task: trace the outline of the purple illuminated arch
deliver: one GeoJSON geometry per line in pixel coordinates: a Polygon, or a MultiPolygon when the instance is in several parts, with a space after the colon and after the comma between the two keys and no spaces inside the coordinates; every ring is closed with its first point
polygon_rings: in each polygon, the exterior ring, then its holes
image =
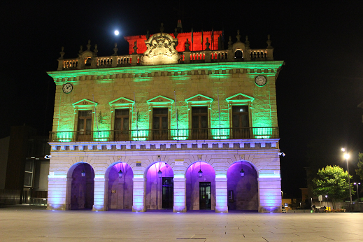
{"type": "Polygon", "coordinates": [[[131,167],[126,163],[117,162],[111,165],[106,171],[105,178],[106,178],[105,187],[105,192],[108,194],[104,197],[106,198],[105,204],[107,204],[107,209],[109,210],[122,209],[131,210],[133,201],[133,172],[131,167]]]}
{"type": "Polygon", "coordinates": [[[157,209],[173,209],[173,180],[174,174],[173,170],[170,165],[164,162],[156,162],[149,167],[146,172],[146,186],[145,201],[146,209],[154,210],[157,209]]]}
{"type": "Polygon", "coordinates": [[[186,202],[187,210],[215,210],[215,204],[216,200],[215,193],[215,172],[212,166],[205,162],[198,161],[194,163],[189,166],[186,172],[186,202]]]}
{"type": "Polygon", "coordinates": [[[78,210],[83,209],[92,209],[94,202],[94,180],[95,174],[93,168],[88,163],[80,162],[73,165],[68,171],[67,178],[72,178],[67,180],[67,195],[68,193],[67,202],[67,209],[74,209],[78,210]]]}
{"type": "Polygon", "coordinates": [[[228,210],[258,210],[258,183],[257,179],[258,177],[257,172],[253,165],[247,162],[243,161],[239,161],[232,164],[229,168],[227,172],[227,182],[228,204],[228,210]],[[241,176],[241,172],[243,173],[241,176]]]}

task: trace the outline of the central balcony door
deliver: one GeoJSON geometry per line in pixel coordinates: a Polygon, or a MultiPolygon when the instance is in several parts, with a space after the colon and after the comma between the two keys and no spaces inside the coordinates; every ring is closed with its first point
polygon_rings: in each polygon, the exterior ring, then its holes
{"type": "Polygon", "coordinates": [[[243,139],[250,138],[249,119],[248,110],[248,106],[233,106],[232,109],[232,122],[233,138],[236,139],[243,139]]]}
{"type": "Polygon", "coordinates": [[[81,110],[83,111],[78,111],[78,118],[77,141],[91,141],[92,139],[92,111],[90,110],[81,110]]]}
{"type": "Polygon", "coordinates": [[[211,182],[199,182],[199,209],[202,210],[210,210],[211,208],[211,182]]]}
{"type": "Polygon", "coordinates": [[[208,108],[206,107],[192,107],[192,139],[208,139],[208,108]]]}
{"type": "Polygon", "coordinates": [[[115,141],[128,141],[129,139],[129,109],[116,109],[115,112],[115,122],[114,129],[115,129],[114,133],[114,137],[115,141]]]}
{"type": "Polygon", "coordinates": [[[154,108],[153,111],[153,128],[152,132],[153,136],[153,140],[167,140],[168,138],[168,108],[154,108]]]}
{"type": "Polygon", "coordinates": [[[162,177],[162,208],[165,209],[172,209],[173,207],[173,177],[162,177]]]}

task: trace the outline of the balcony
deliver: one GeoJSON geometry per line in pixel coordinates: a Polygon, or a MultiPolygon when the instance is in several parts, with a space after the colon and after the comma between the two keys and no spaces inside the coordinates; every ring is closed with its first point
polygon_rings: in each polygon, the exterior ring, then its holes
{"type": "MultiPolygon", "coordinates": [[[[234,53],[230,50],[217,50],[189,51],[179,52],[179,64],[198,63],[228,62],[253,61],[269,61],[273,60],[272,53],[269,53],[268,49],[249,49],[243,58],[236,58],[234,53]]],[[[61,58],[59,59],[58,70],[69,70],[86,69],[109,68],[122,67],[142,65],[141,60],[143,54],[133,54],[129,55],[121,55],[111,56],[97,57],[77,58],[65,59],[61,58]]]]}
{"type": "Polygon", "coordinates": [[[64,131],[50,132],[49,142],[99,142],[122,141],[152,141],[169,140],[173,141],[180,140],[222,140],[255,139],[279,139],[279,132],[278,127],[251,127],[249,128],[220,128],[198,129],[167,129],[161,130],[145,129],[121,131],[113,130],[91,131],[64,131]]]}

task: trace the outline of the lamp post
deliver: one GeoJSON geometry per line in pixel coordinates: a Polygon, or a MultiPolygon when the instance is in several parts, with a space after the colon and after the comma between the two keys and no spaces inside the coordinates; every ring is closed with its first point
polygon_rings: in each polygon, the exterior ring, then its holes
{"type": "Polygon", "coordinates": [[[350,156],[347,152],[345,148],[342,148],[341,151],[346,153],[344,153],[344,157],[346,160],[347,166],[348,178],[349,190],[350,206],[352,205],[352,201],[351,188],[350,180],[349,169],[348,158],[349,160],[350,156]]]}
{"type": "Polygon", "coordinates": [[[354,186],[355,184],[357,188],[357,197],[359,203],[359,194],[358,185],[362,184],[360,183],[358,183],[354,182],[354,186]]]}

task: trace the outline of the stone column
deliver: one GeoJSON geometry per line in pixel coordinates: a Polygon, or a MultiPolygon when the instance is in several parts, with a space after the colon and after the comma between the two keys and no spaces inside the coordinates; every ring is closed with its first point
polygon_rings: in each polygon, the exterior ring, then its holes
{"type": "Polygon", "coordinates": [[[184,54],[184,63],[186,64],[190,63],[190,58],[191,52],[189,51],[185,51],[184,54]]]}
{"type": "Polygon", "coordinates": [[[50,210],[65,210],[67,209],[66,202],[66,197],[67,191],[66,193],[67,187],[67,180],[66,175],[49,175],[48,178],[48,192],[47,209],[50,210]]]}
{"type": "Polygon", "coordinates": [[[281,178],[270,177],[266,176],[267,177],[259,177],[258,179],[259,197],[259,207],[258,211],[262,213],[281,213],[282,200],[281,195],[281,178]]]}
{"type": "Polygon", "coordinates": [[[216,174],[215,182],[216,188],[216,201],[215,212],[220,213],[228,213],[228,205],[227,182],[227,178],[226,174],[216,174]]]}
{"type": "Polygon", "coordinates": [[[131,57],[131,64],[132,66],[136,66],[138,61],[138,55],[136,54],[132,54],[131,57]]]}
{"type": "Polygon", "coordinates": [[[228,61],[234,61],[234,54],[233,49],[228,49],[228,61]]]}
{"type": "Polygon", "coordinates": [[[95,175],[94,182],[94,200],[93,211],[105,211],[105,180],[104,175],[95,175]]]}
{"type": "Polygon", "coordinates": [[[175,174],[174,177],[174,201],[173,212],[186,212],[186,179],[184,175],[180,174],[175,174]]]}
{"type": "Polygon", "coordinates": [[[132,211],[135,212],[144,212],[146,211],[145,206],[145,179],[143,175],[134,175],[133,180],[133,202],[132,211]]]}
{"type": "Polygon", "coordinates": [[[210,63],[211,61],[211,51],[206,50],[205,53],[205,61],[206,63],[210,63]]]}
{"type": "Polygon", "coordinates": [[[113,56],[111,57],[112,59],[112,67],[117,67],[117,56],[113,56]]]}

